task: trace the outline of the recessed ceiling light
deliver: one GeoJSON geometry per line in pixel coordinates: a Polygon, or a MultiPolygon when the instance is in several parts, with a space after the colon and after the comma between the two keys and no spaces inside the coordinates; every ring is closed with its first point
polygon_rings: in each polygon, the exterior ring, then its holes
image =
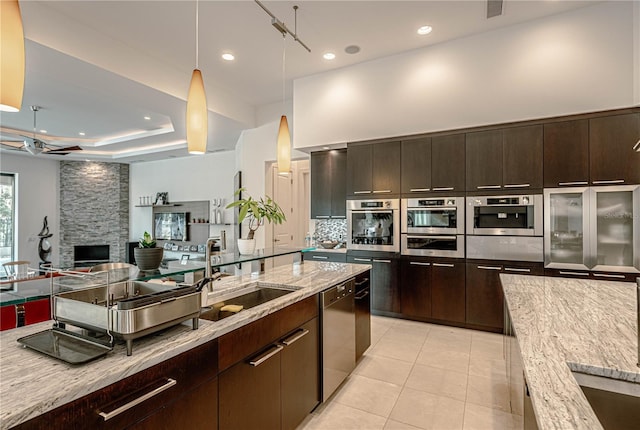
{"type": "Polygon", "coordinates": [[[229,53],[224,53],[223,55],[222,53],[222,58],[227,61],[233,61],[235,58],[233,54],[229,53]]]}
{"type": "Polygon", "coordinates": [[[327,60],[332,60],[336,58],[335,54],[331,52],[328,52],[323,55],[323,58],[327,60]]]}
{"type": "Polygon", "coordinates": [[[41,128],[40,133],[45,133],[46,135],[47,131],[48,130],[43,129],[42,130],[41,128]]]}
{"type": "Polygon", "coordinates": [[[420,27],[417,31],[418,34],[421,35],[426,35],[432,32],[432,27],[427,25],[420,27]]]}
{"type": "Polygon", "coordinates": [[[144,116],[145,121],[146,120],[150,120],[152,118],[149,116],[144,116]]]}
{"type": "Polygon", "coordinates": [[[345,48],[345,52],[348,54],[357,54],[359,51],[360,53],[360,47],[356,45],[350,45],[345,48]]]}
{"type": "Polygon", "coordinates": [[[85,132],[79,132],[78,134],[81,136],[85,136],[85,132]]]}

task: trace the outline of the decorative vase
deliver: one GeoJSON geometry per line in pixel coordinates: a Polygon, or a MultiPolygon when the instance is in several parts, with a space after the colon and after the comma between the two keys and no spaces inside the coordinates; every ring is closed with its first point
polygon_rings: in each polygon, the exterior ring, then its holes
{"type": "Polygon", "coordinates": [[[238,239],[238,250],[240,254],[245,255],[249,255],[254,253],[255,249],[256,243],[255,239],[238,239]]]}
{"type": "Polygon", "coordinates": [[[149,271],[158,269],[162,261],[163,257],[163,248],[134,248],[134,255],[135,261],[139,269],[143,271],[149,271]]]}

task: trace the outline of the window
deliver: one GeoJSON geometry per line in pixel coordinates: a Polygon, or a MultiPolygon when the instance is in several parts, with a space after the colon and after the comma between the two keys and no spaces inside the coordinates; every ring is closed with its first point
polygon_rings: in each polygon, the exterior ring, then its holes
{"type": "Polygon", "coordinates": [[[15,174],[0,173],[0,265],[6,262],[15,260],[15,227],[16,213],[15,203],[16,199],[15,190],[15,174]]]}

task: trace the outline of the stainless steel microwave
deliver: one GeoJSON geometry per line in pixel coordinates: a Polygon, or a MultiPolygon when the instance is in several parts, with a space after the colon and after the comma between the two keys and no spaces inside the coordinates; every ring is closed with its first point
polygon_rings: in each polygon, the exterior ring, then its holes
{"type": "Polygon", "coordinates": [[[466,231],[468,235],[495,235],[518,236],[543,236],[543,198],[542,194],[527,195],[487,196],[482,197],[478,196],[467,197],[467,227],[466,231]]]}
{"type": "Polygon", "coordinates": [[[464,234],[464,197],[435,197],[431,198],[418,198],[402,199],[402,221],[401,232],[409,234],[440,234],[453,235],[464,234]]]}

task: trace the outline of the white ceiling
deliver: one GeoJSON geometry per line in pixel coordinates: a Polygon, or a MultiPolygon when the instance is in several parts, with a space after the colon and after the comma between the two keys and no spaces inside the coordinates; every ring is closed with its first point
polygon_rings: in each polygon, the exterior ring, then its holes
{"type": "MultiPolygon", "coordinates": [[[[86,151],[68,155],[67,159],[102,159],[121,162],[147,161],[187,155],[184,122],[186,99],[191,72],[195,65],[195,1],[27,1],[21,3],[27,50],[27,70],[22,110],[18,113],[1,113],[2,139],[18,140],[17,130],[33,134],[33,116],[29,105],[42,106],[37,118],[37,128],[48,130],[40,138],[55,145],[80,144],[86,151]],[[58,141],[50,136],[65,137],[58,141]]],[[[503,27],[585,6],[594,1],[505,1],[502,16],[486,19],[486,1],[264,1],[264,5],[290,28],[294,29],[293,5],[299,5],[297,24],[299,38],[312,49],[310,53],[288,36],[284,42],[286,57],[285,98],[292,99],[292,80],[299,78],[503,27]],[[416,34],[420,25],[431,25],[434,31],[425,37],[416,34]],[[344,47],[357,44],[362,50],[356,55],[345,54],[344,47]],[[332,61],[323,60],[322,53],[333,51],[337,57],[332,61]]],[[[204,76],[210,114],[208,151],[232,150],[242,130],[255,127],[256,108],[282,101],[283,88],[282,73],[283,37],[271,25],[271,18],[253,1],[216,1],[200,0],[199,66],[204,76]],[[220,58],[223,52],[232,52],[237,60],[228,63],[220,58]]]]}

